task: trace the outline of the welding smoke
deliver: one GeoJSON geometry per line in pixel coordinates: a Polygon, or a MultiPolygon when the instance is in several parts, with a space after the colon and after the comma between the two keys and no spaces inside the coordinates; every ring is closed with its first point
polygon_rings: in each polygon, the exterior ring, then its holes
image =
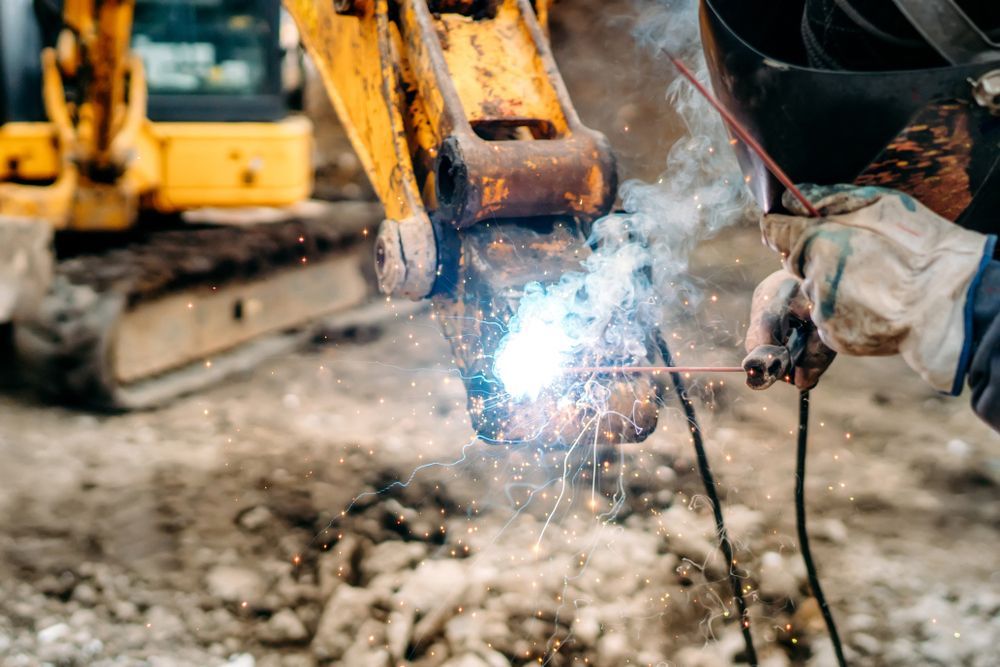
{"type": "MultiPolygon", "coordinates": [[[[558,378],[560,367],[582,362],[629,365],[646,359],[650,332],[660,324],[668,327],[684,301],[693,306],[698,291],[688,275],[690,256],[697,244],[749,215],[753,205],[722,122],[713,108],[680,76],[667,88],[666,99],[684,123],[685,133],[669,150],[664,171],[654,183],[628,179],[618,191],[624,212],[609,215],[594,223],[590,241],[596,249],[583,263],[583,271],[564,274],[556,284],[529,284],[497,354],[493,371],[513,397],[532,399],[558,378]]],[[[639,44],[656,52],[666,73],[673,69],[663,50],[685,59],[706,83],[707,72],[699,41],[696,0],[657,0],[641,3],[635,34],[639,44]]]]}

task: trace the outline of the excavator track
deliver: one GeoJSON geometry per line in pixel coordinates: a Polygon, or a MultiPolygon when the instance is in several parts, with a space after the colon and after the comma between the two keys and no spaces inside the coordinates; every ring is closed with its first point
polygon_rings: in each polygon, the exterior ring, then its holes
{"type": "Polygon", "coordinates": [[[378,222],[376,208],[362,203],[324,206],[324,213],[275,222],[218,227],[185,227],[146,233],[139,239],[107,251],[76,256],[59,262],[49,291],[32,317],[18,323],[13,334],[20,375],[48,398],[110,410],[151,408],[258,365],[263,359],[291,348],[308,335],[307,324],[361,303],[372,290],[361,271],[362,230],[378,222]]]}

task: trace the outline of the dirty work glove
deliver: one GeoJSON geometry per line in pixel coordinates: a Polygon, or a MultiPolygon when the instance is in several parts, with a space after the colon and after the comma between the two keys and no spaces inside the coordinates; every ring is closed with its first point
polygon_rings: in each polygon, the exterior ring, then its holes
{"type": "Polygon", "coordinates": [[[811,389],[817,384],[821,375],[833,361],[836,353],[821,341],[817,328],[810,323],[811,304],[803,292],[799,280],[783,269],[772,274],[759,284],[753,293],[750,321],[745,341],[747,356],[742,365],[748,370],[747,384],[753,389],[765,389],[779,380],[792,381],[799,390],[811,389]],[[793,329],[805,337],[804,346],[798,359],[793,360],[787,345],[793,329]],[[793,375],[788,377],[788,370],[795,361],[793,375]]]}
{"type": "Polygon", "coordinates": [[[996,239],[964,229],[944,219],[904,193],[880,188],[841,185],[833,186],[802,186],[805,195],[821,213],[821,218],[810,218],[802,205],[786,191],[782,202],[792,215],[766,214],[761,221],[764,243],[782,255],[785,270],[801,282],[801,290],[812,305],[811,318],[823,343],[833,350],[854,355],[889,355],[897,353],[936,390],[959,393],[971,352],[971,294],[990,259],[996,239]]]}

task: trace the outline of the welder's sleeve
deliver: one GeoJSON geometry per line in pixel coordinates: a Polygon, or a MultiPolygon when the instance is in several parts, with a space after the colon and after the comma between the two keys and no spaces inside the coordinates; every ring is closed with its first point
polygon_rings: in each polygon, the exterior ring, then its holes
{"type": "Polygon", "coordinates": [[[1000,261],[993,260],[986,268],[974,293],[972,337],[972,352],[968,378],[972,394],[973,408],[979,416],[996,430],[1000,431],[1000,261]]]}

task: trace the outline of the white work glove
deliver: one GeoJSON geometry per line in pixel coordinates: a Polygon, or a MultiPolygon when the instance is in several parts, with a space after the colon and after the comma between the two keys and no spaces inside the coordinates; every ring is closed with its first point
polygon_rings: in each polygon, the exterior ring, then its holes
{"type": "Polygon", "coordinates": [[[855,355],[889,355],[897,353],[936,390],[956,393],[960,390],[969,351],[966,341],[971,336],[967,305],[970,293],[990,256],[996,238],[973,232],[945,220],[904,193],[880,188],[841,185],[833,186],[802,186],[804,194],[822,215],[811,219],[802,204],[786,191],[782,204],[794,215],[766,214],[761,223],[764,243],[781,254],[785,270],[800,281],[802,292],[811,304],[811,318],[823,343],[834,351],[855,355]]]}
{"type": "Polygon", "coordinates": [[[823,343],[815,326],[810,323],[812,306],[802,290],[800,281],[783,269],[772,274],[759,284],[753,294],[750,321],[745,339],[745,345],[748,355],[742,364],[748,371],[748,385],[755,389],[766,389],[779,380],[791,381],[800,390],[812,389],[837,354],[823,343]],[[792,360],[786,346],[792,331],[797,329],[805,338],[800,358],[792,360]],[[786,375],[793,361],[794,365],[793,376],[786,375]]]}

